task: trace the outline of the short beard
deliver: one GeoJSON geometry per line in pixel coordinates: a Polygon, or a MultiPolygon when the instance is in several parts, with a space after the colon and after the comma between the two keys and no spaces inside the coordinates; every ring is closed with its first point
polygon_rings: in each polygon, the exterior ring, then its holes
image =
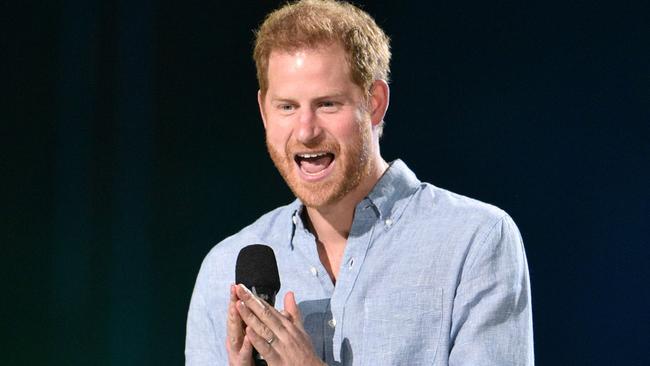
{"type": "Polygon", "coordinates": [[[316,208],[336,203],[359,186],[363,179],[370,174],[371,168],[372,130],[367,127],[363,121],[358,121],[356,134],[357,138],[347,146],[338,146],[327,142],[318,146],[330,151],[336,151],[335,162],[337,166],[333,176],[323,182],[312,183],[301,181],[294,171],[295,167],[294,154],[297,146],[305,146],[298,143],[286,144],[283,154],[273,147],[270,143],[266,141],[268,152],[275,166],[293,193],[305,206],[316,208]]]}

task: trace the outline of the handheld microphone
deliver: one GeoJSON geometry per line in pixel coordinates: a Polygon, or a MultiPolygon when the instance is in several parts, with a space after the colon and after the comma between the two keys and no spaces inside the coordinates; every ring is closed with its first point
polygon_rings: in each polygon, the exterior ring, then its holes
{"type": "MultiPolygon", "coordinates": [[[[251,292],[271,305],[274,306],[276,296],[281,286],[276,259],[273,250],[268,246],[260,244],[254,244],[245,247],[239,252],[236,263],[235,276],[236,283],[244,284],[251,292]]],[[[256,366],[267,366],[266,362],[254,348],[253,353],[253,358],[256,366]]]]}

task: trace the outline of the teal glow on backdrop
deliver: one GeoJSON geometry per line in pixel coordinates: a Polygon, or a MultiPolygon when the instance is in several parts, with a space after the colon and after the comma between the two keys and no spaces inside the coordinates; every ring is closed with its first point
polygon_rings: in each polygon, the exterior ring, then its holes
{"type": "MultiPolygon", "coordinates": [[[[282,2],[154,1],[56,1],[0,5],[4,20],[3,54],[2,143],[3,209],[1,225],[3,296],[3,365],[182,365],[185,319],[194,280],[204,255],[212,246],[267,211],[291,200],[291,194],[266,155],[262,125],[257,111],[255,69],[251,58],[252,32],[267,12],[282,2]]],[[[424,181],[501,206],[513,216],[524,236],[530,267],[533,293],[537,364],[542,365],[648,365],[648,248],[650,205],[648,162],[650,155],[650,9],[643,3],[570,2],[518,3],[504,2],[365,2],[364,6],[393,39],[391,101],[381,150],[387,159],[402,158],[424,181]]]]}

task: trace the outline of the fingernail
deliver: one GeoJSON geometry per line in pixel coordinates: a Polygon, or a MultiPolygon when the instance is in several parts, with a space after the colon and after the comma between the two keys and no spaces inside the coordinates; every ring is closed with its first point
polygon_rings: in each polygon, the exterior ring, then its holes
{"type": "Polygon", "coordinates": [[[244,285],[242,284],[237,285],[244,290],[246,294],[245,296],[252,296],[252,292],[244,285]]]}
{"type": "Polygon", "coordinates": [[[247,292],[251,292],[250,291],[244,284],[239,284],[238,286],[247,292]]]}

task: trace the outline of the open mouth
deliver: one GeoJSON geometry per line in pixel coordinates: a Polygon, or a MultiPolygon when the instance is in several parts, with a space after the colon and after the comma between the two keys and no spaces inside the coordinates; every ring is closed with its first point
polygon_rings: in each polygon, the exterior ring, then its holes
{"type": "Polygon", "coordinates": [[[294,159],[302,173],[308,176],[313,176],[315,177],[325,173],[334,161],[335,155],[329,152],[316,152],[312,153],[302,153],[294,155],[294,159]]]}

